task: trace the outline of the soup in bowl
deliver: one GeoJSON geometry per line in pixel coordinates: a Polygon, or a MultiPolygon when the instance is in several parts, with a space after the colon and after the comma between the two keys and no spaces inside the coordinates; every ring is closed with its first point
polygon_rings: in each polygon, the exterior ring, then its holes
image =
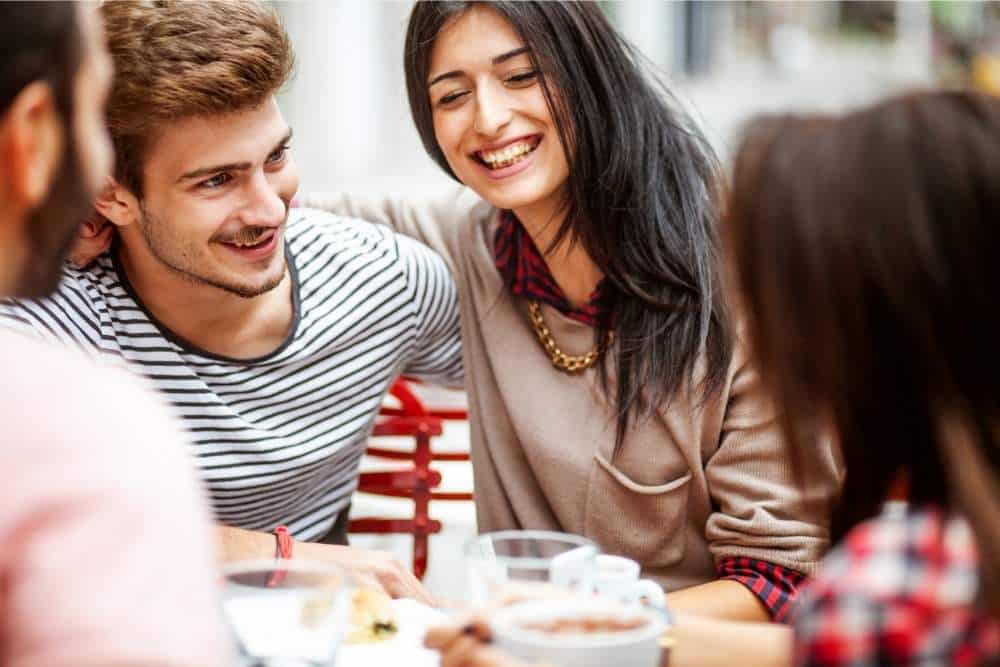
{"type": "Polygon", "coordinates": [[[668,627],[667,615],[655,608],[627,605],[598,597],[577,597],[549,600],[532,600],[515,604],[497,611],[490,623],[498,647],[511,655],[527,660],[548,662],[559,667],[603,667],[609,665],[627,665],[637,667],[657,667],[661,664],[663,647],[661,640],[668,627]]]}

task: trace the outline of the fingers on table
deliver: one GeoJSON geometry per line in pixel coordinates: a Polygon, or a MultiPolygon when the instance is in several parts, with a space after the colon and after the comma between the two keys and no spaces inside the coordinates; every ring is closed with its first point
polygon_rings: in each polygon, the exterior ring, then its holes
{"type": "Polygon", "coordinates": [[[416,577],[397,561],[392,560],[374,567],[375,574],[382,588],[391,596],[397,598],[411,598],[430,606],[437,606],[436,602],[416,577]]]}
{"type": "Polygon", "coordinates": [[[461,636],[470,636],[481,642],[489,642],[492,638],[492,633],[488,622],[480,616],[473,616],[460,622],[430,628],[425,635],[425,646],[434,649],[441,649],[456,639],[461,636]]]}
{"type": "Polygon", "coordinates": [[[471,636],[463,634],[453,641],[441,655],[441,667],[471,667],[479,665],[478,655],[483,647],[480,641],[471,636]]]}

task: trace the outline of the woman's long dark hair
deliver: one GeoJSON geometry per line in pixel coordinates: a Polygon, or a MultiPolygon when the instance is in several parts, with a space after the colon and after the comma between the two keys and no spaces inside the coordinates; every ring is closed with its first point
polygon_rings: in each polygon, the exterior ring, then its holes
{"type": "Polygon", "coordinates": [[[717,245],[714,227],[719,196],[717,163],[705,140],[687,116],[671,106],[668,92],[653,79],[643,76],[641,56],[612,28],[597,4],[578,2],[418,2],[410,17],[404,55],[409,102],[417,129],[430,156],[456,180],[436,139],[427,84],[430,56],[436,37],[449,22],[473,6],[485,6],[499,13],[515,28],[529,49],[570,166],[563,221],[550,250],[563,241],[580,244],[606,277],[594,340],[603,349],[609,329],[616,333],[613,384],[606,365],[599,366],[602,386],[614,399],[618,417],[616,447],[621,447],[631,420],[648,416],[698,379],[702,399],[719,390],[725,383],[732,352],[732,335],[728,314],[719,289],[716,268],[717,245]]]}
{"type": "Polygon", "coordinates": [[[832,428],[846,462],[846,484],[832,531],[838,538],[860,521],[876,515],[900,472],[909,482],[909,504],[956,508],[970,520],[980,549],[985,600],[993,610],[1000,610],[1000,409],[1000,99],[974,93],[942,92],[906,96],[840,118],[779,116],[752,123],[736,159],[731,196],[724,219],[724,235],[733,278],[748,324],[750,345],[765,374],[765,382],[784,411],[786,433],[801,452],[811,445],[801,427],[819,424],[832,428]]]}

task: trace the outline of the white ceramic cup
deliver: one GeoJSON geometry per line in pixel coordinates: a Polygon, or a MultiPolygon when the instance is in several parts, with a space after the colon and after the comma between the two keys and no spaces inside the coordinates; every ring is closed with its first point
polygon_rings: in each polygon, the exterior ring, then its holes
{"type": "Polygon", "coordinates": [[[544,662],[560,667],[607,667],[611,665],[627,665],[631,667],[658,667],[661,663],[663,647],[661,641],[668,624],[665,614],[654,608],[619,604],[594,597],[569,598],[525,601],[502,609],[496,612],[490,622],[497,648],[523,660],[544,662]],[[612,618],[617,620],[638,619],[643,622],[640,628],[594,632],[553,633],[529,626],[550,622],[583,618],[597,619],[612,618]]]}
{"type": "Polygon", "coordinates": [[[647,599],[652,606],[665,607],[665,597],[663,589],[654,581],[647,579],[640,579],[640,566],[636,561],[620,556],[600,554],[596,556],[596,572],[594,578],[594,591],[602,597],[625,604],[636,604],[643,598],[647,599]]]}

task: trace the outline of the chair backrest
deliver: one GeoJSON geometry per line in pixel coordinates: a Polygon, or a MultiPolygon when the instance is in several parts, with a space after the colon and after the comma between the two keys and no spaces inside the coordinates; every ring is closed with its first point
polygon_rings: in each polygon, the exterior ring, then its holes
{"type": "Polygon", "coordinates": [[[429,412],[422,402],[413,391],[405,379],[399,377],[390,389],[389,394],[398,400],[401,404],[401,408],[403,415],[407,416],[420,417],[429,416],[429,412]]]}
{"type": "Polygon", "coordinates": [[[431,447],[431,438],[442,435],[442,419],[467,420],[467,411],[455,409],[442,410],[428,409],[406,380],[400,377],[388,392],[399,403],[399,407],[385,406],[380,410],[380,417],[373,430],[373,436],[409,436],[414,438],[414,448],[410,450],[391,449],[369,444],[367,454],[380,459],[412,462],[412,468],[401,470],[369,471],[360,474],[358,491],[380,495],[411,499],[414,505],[413,518],[364,517],[352,519],[349,525],[349,532],[375,534],[396,533],[411,534],[413,538],[413,571],[421,579],[426,571],[429,554],[429,535],[441,532],[441,522],[430,517],[429,505],[432,500],[472,501],[472,492],[446,492],[434,491],[441,484],[441,473],[430,467],[434,460],[469,461],[468,452],[434,453],[431,447]]]}
{"type": "Polygon", "coordinates": [[[423,417],[428,416],[447,421],[468,421],[468,410],[458,408],[428,408],[423,401],[412,388],[412,384],[421,384],[417,380],[400,377],[389,390],[389,394],[399,401],[400,407],[382,405],[379,415],[396,417],[403,416],[423,417]]]}

